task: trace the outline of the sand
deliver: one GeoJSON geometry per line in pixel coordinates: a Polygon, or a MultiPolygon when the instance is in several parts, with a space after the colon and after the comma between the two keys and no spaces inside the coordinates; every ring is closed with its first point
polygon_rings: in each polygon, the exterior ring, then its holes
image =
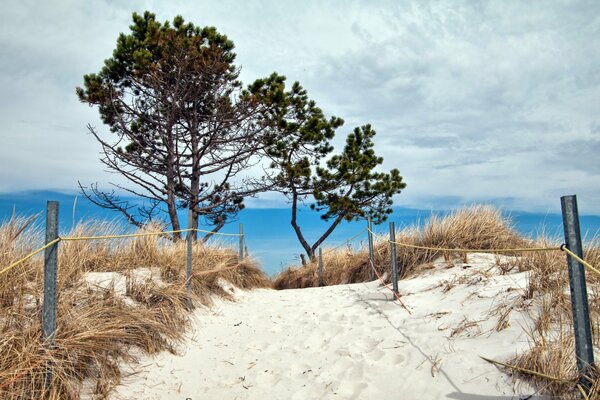
{"type": "Polygon", "coordinates": [[[515,271],[502,275],[492,254],[470,254],[467,265],[457,261],[451,268],[441,258],[417,278],[399,281],[399,290],[412,315],[392,300],[392,294],[376,282],[306,289],[278,291],[265,289],[249,291],[233,290],[236,302],[217,301],[211,309],[197,309],[193,317],[194,325],[178,354],[162,353],[153,357],[141,357],[134,370],[111,395],[111,399],[440,399],[515,399],[522,398],[541,399],[527,383],[515,380],[494,366],[482,360],[479,355],[503,361],[529,348],[527,332],[532,322],[526,310],[513,309],[505,319],[501,319],[503,308],[521,304],[528,273],[515,271]],[[497,330],[499,319],[504,329],[497,330]]]}

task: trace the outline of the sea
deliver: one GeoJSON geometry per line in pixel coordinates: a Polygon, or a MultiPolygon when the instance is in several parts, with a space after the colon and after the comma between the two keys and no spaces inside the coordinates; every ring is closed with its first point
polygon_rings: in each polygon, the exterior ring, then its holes
{"type": "MultiPolygon", "coordinates": [[[[247,248],[250,256],[256,259],[266,273],[272,276],[289,266],[300,265],[300,255],[303,250],[290,224],[291,212],[289,208],[246,208],[240,212],[238,218],[225,226],[220,232],[227,233],[238,233],[242,223],[247,248]]],[[[58,201],[60,206],[59,219],[61,232],[67,232],[77,223],[95,220],[107,220],[123,226],[123,231],[130,229],[126,221],[117,213],[103,209],[89,202],[85,197],[51,191],[30,191],[21,193],[0,194],[0,221],[7,221],[13,214],[27,216],[40,213],[37,223],[41,227],[44,222],[43,214],[48,200],[58,201]]],[[[542,234],[554,238],[559,242],[563,236],[562,217],[557,213],[537,213],[514,210],[502,210],[503,214],[510,219],[514,228],[524,236],[534,238],[542,234]]],[[[384,234],[389,233],[389,222],[393,221],[398,229],[425,224],[432,215],[445,216],[453,210],[423,210],[400,207],[394,207],[393,212],[383,224],[374,226],[374,232],[384,234]]],[[[347,222],[343,221],[323,244],[324,248],[331,248],[336,246],[354,248],[365,245],[367,238],[365,221],[347,222]],[[355,238],[346,243],[351,237],[355,238]]],[[[300,208],[298,215],[298,221],[308,242],[313,244],[327,228],[328,224],[320,219],[319,214],[307,208],[300,208]]],[[[581,231],[585,241],[600,235],[600,215],[580,215],[581,231]]],[[[216,236],[209,240],[237,247],[239,243],[238,237],[216,236]]],[[[186,211],[182,209],[180,218],[185,228],[186,211]]]]}

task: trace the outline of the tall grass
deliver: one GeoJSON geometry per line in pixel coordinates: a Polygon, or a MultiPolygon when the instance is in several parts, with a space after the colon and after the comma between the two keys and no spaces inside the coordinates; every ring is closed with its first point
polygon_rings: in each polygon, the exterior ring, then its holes
{"type": "MultiPolygon", "coordinates": [[[[165,350],[174,352],[189,323],[189,301],[196,305],[209,305],[213,296],[231,297],[223,287],[222,279],[242,288],[267,287],[270,281],[252,261],[238,262],[237,253],[225,245],[202,246],[198,244],[193,247],[193,296],[189,300],[185,288],[186,242],[174,243],[158,236],[145,236],[131,239],[80,241],[64,241],[59,244],[58,296],[56,347],[50,349],[42,343],[41,324],[43,289],[43,272],[42,257],[34,257],[0,276],[0,399],[79,399],[83,380],[93,382],[93,392],[97,398],[104,398],[119,381],[121,374],[119,364],[123,361],[134,362],[139,351],[151,354],[165,350]],[[112,272],[115,277],[123,277],[127,283],[126,293],[121,293],[116,286],[94,287],[84,277],[89,272],[112,272]],[[156,275],[153,279],[135,279],[137,268],[146,268],[156,275]],[[53,365],[53,379],[48,383],[47,365],[53,365]]],[[[5,266],[29,253],[41,244],[42,233],[32,225],[32,221],[24,218],[14,218],[0,226],[0,268],[5,266]]],[[[77,226],[65,236],[111,235],[119,232],[113,223],[89,223],[77,226]]],[[[162,227],[154,225],[146,227],[145,231],[161,231],[162,227]]]]}
{"type": "MultiPolygon", "coordinates": [[[[532,345],[531,350],[514,358],[511,362],[516,366],[554,377],[560,380],[552,380],[533,375],[524,374],[544,391],[561,399],[576,399],[581,398],[576,387],[579,376],[576,366],[572,311],[569,289],[569,278],[565,252],[542,252],[525,254],[517,260],[520,267],[530,272],[528,285],[523,298],[531,299],[531,309],[535,323],[529,334],[532,345]]],[[[589,309],[592,331],[594,351],[598,361],[600,352],[600,277],[587,269],[586,276],[589,309]]],[[[584,259],[595,267],[600,266],[600,244],[596,238],[587,243],[584,250],[584,259]]],[[[596,370],[592,379],[594,383],[589,398],[594,399],[600,398],[600,381],[596,370]]],[[[557,239],[539,238],[536,244],[540,246],[557,245],[561,241],[557,239]]]]}
{"type": "MultiPolygon", "coordinates": [[[[514,269],[529,274],[528,284],[522,294],[520,308],[529,311],[534,325],[528,332],[532,349],[507,361],[514,366],[556,378],[550,379],[541,376],[509,369],[508,373],[520,375],[529,380],[542,392],[563,399],[581,398],[576,385],[579,377],[576,365],[573,332],[573,321],[569,288],[569,279],[565,253],[558,251],[544,252],[527,252],[511,256],[507,265],[499,265],[500,274],[514,269]]],[[[503,249],[527,247],[558,247],[563,240],[541,236],[534,240],[525,239],[514,230],[509,219],[503,217],[498,209],[482,206],[476,206],[455,212],[443,218],[433,216],[422,229],[408,228],[396,233],[396,242],[426,247],[485,249],[503,249]]],[[[332,285],[370,281],[368,250],[363,248],[357,251],[348,250],[324,252],[324,279],[326,285],[332,285]]],[[[432,268],[431,262],[443,255],[449,263],[453,257],[467,257],[462,253],[451,254],[428,250],[398,247],[397,256],[398,267],[402,278],[417,276],[421,271],[432,268]]],[[[279,289],[311,287],[319,284],[316,262],[303,267],[289,268],[275,277],[274,287],[279,289]]],[[[586,270],[586,278],[596,360],[600,355],[600,277],[586,270]]],[[[379,274],[389,277],[391,266],[388,237],[379,237],[375,245],[375,266],[379,274]]],[[[586,242],[584,259],[596,267],[600,267],[600,243],[596,238],[586,242]]],[[[515,307],[506,306],[498,321],[497,329],[502,330],[506,326],[509,312],[515,307]]],[[[600,381],[596,372],[590,400],[600,398],[600,381]]]]}
{"type": "MultiPolygon", "coordinates": [[[[486,206],[477,206],[457,211],[443,218],[435,216],[428,220],[423,229],[408,228],[396,233],[396,241],[412,245],[428,247],[470,248],[486,249],[520,247],[527,245],[528,241],[519,236],[508,221],[503,218],[499,210],[486,206]]],[[[371,274],[367,248],[357,251],[346,250],[329,252],[324,249],[324,278],[326,285],[333,285],[369,281],[371,274]]],[[[313,287],[319,284],[317,262],[312,262],[304,267],[291,267],[278,274],[274,280],[274,287],[279,289],[313,287]]],[[[443,254],[439,252],[405,247],[397,247],[397,264],[402,278],[415,273],[419,267],[434,260],[443,254]]],[[[390,248],[387,237],[378,237],[374,243],[375,267],[382,276],[391,269],[390,248]]]]}

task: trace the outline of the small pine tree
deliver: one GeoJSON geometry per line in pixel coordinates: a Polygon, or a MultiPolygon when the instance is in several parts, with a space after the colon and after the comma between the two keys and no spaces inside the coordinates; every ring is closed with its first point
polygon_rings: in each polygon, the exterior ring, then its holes
{"type": "Polygon", "coordinates": [[[314,261],[316,250],[343,220],[350,221],[371,217],[376,224],[383,222],[392,211],[392,197],[406,187],[398,170],[394,169],[387,173],[377,172],[377,168],[382,164],[383,158],[375,155],[373,138],[377,135],[370,125],[357,127],[348,135],[344,149],[340,154],[332,154],[334,150],[330,142],[334,137],[336,129],[342,126],[345,121],[335,116],[327,118],[314,101],[309,99],[307,91],[296,81],[287,92],[285,86],[285,77],[273,73],[269,78],[255,81],[247,90],[270,107],[263,117],[272,130],[265,153],[270,159],[272,189],[284,194],[291,202],[291,224],[301,244],[309,257],[314,261]],[[307,201],[312,202],[310,209],[321,213],[321,219],[332,222],[324,233],[312,244],[308,243],[299,224],[297,216],[298,206],[307,201]]]}

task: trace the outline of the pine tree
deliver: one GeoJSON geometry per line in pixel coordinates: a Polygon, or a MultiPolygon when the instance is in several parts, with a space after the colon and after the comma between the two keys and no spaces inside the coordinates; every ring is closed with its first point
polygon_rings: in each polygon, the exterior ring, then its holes
{"type": "Polygon", "coordinates": [[[314,260],[316,250],[343,220],[350,221],[371,217],[375,224],[383,222],[392,211],[392,197],[406,187],[398,170],[393,168],[389,173],[376,171],[384,159],[375,154],[373,139],[376,133],[369,124],[355,128],[347,137],[345,146],[341,154],[333,154],[334,150],[330,142],[334,138],[336,130],[345,122],[334,115],[328,119],[298,82],[294,83],[289,91],[285,87],[285,77],[273,73],[269,78],[255,81],[247,90],[267,105],[269,112],[263,115],[264,121],[269,124],[274,133],[270,136],[266,154],[270,159],[272,189],[284,194],[291,202],[291,224],[307,255],[314,260]],[[313,244],[309,244],[304,235],[298,220],[298,207],[307,202],[311,203],[309,208],[320,213],[323,220],[331,222],[328,228],[313,244]]]}
{"type": "Polygon", "coordinates": [[[239,70],[235,63],[234,43],[211,26],[202,28],[186,22],[179,16],[174,18],[173,23],[157,21],[154,14],[146,12],[142,15],[134,14],[129,34],[120,34],[112,57],[106,60],[100,72],[84,76],[84,85],[76,90],[81,102],[98,107],[100,115],[112,134],[106,138],[89,125],[90,131],[101,145],[103,163],[112,171],[121,174],[131,185],[125,186],[116,185],[117,190],[125,191],[150,201],[150,206],[139,210],[142,220],[134,214],[133,206],[119,199],[114,192],[103,192],[93,185],[90,193],[80,184],[83,192],[96,204],[122,212],[132,223],[139,225],[157,215],[164,204],[174,231],[180,229],[177,208],[185,207],[193,210],[193,227],[197,227],[199,216],[204,217],[206,222],[219,228],[243,207],[243,197],[262,191],[259,182],[248,183],[235,178],[251,164],[259,161],[256,157],[264,128],[257,124],[255,117],[262,106],[243,92],[238,78],[239,70]]]}

